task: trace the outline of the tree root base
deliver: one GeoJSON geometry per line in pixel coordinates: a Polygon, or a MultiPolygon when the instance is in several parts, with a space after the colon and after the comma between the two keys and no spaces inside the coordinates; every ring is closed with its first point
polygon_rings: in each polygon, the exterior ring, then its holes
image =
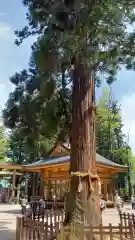
{"type": "MultiPolygon", "coordinates": [[[[93,233],[92,234],[91,229],[89,233],[88,227],[86,232],[84,232],[84,225],[82,224],[78,224],[78,226],[68,225],[70,226],[64,226],[66,227],[62,226],[62,228],[60,230],[59,234],[57,236],[56,240],[101,240],[101,237],[102,236],[93,233]]],[[[102,238],[102,240],[109,240],[111,239],[107,237],[109,236],[105,236],[103,237],[102,238]]]]}

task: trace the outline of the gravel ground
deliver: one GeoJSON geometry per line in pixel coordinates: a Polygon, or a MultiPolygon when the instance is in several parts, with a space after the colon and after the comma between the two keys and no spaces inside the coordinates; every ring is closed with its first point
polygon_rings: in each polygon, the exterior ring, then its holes
{"type": "Polygon", "coordinates": [[[15,236],[16,222],[16,217],[20,215],[20,206],[18,205],[14,205],[0,204],[0,240],[15,240],[15,236]]]}
{"type": "MultiPolygon", "coordinates": [[[[20,206],[18,205],[10,205],[4,204],[6,205],[0,204],[0,240],[15,240],[16,219],[16,217],[20,215],[20,206]]],[[[103,213],[103,224],[105,225],[109,225],[107,224],[111,223],[114,225],[120,224],[119,223],[119,218],[116,209],[111,209],[109,210],[105,210],[103,213]]],[[[134,213],[135,211],[131,210],[131,206],[129,205],[125,205],[123,211],[125,212],[134,213]]]]}

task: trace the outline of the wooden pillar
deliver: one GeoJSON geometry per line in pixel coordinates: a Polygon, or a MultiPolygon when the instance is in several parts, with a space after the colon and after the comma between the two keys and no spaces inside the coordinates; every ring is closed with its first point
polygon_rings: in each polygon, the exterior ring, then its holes
{"type": "Polygon", "coordinates": [[[14,239],[18,240],[21,240],[23,236],[23,217],[17,217],[16,222],[16,238],[14,239]]]}
{"type": "Polygon", "coordinates": [[[45,181],[44,174],[44,169],[41,169],[40,176],[40,188],[39,193],[40,191],[40,196],[44,196],[44,192],[45,184],[44,185],[45,181]]]}
{"type": "Polygon", "coordinates": [[[114,189],[113,183],[111,178],[108,183],[109,186],[108,187],[109,191],[108,196],[108,200],[113,201],[114,199],[114,192],[113,187],[114,189]]]}
{"type": "Polygon", "coordinates": [[[27,197],[28,193],[28,172],[25,172],[25,194],[27,197]]]}
{"type": "Polygon", "coordinates": [[[32,174],[32,200],[36,200],[35,199],[36,185],[36,173],[34,171],[32,174]]]}
{"type": "Polygon", "coordinates": [[[8,202],[10,199],[10,187],[8,187],[8,191],[7,196],[8,202]]]}
{"type": "Polygon", "coordinates": [[[62,197],[62,192],[63,182],[61,179],[60,184],[60,201],[62,197]]]}
{"type": "Polygon", "coordinates": [[[108,182],[106,178],[104,181],[104,197],[107,202],[108,200],[108,186],[107,188],[108,182]]]}
{"type": "Polygon", "coordinates": [[[54,193],[57,200],[57,180],[53,181],[55,182],[54,185],[54,193]]]}
{"type": "Polygon", "coordinates": [[[51,199],[52,199],[52,181],[50,180],[51,178],[51,172],[48,173],[49,178],[48,183],[48,198],[51,199]]]}
{"type": "Polygon", "coordinates": [[[40,181],[39,183],[40,177],[40,173],[38,172],[36,176],[36,187],[35,192],[36,190],[35,195],[38,196],[39,196],[39,189],[40,185],[39,187],[40,181]]]}
{"type": "Polygon", "coordinates": [[[17,204],[19,204],[20,194],[20,185],[18,185],[17,188],[17,204]]]}
{"type": "Polygon", "coordinates": [[[48,182],[47,180],[44,184],[44,198],[47,199],[48,199],[48,182]]]}
{"type": "Polygon", "coordinates": [[[16,185],[15,187],[16,183],[16,168],[13,172],[12,183],[12,192],[11,196],[13,199],[15,195],[15,191],[16,185]]]}
{"type": "Polygon", "coordinates": [[[101,195],[105,194],[104,193],[103,190],[103,180],[104,179],[100,178],[101,182],[101,195]]]}
{"type": "Polygon", "coordinates": [[[113,179],[111,179],[111,193],[112,201],[114,201],[114,197],[115,189],[115,183],[113,179]]]}

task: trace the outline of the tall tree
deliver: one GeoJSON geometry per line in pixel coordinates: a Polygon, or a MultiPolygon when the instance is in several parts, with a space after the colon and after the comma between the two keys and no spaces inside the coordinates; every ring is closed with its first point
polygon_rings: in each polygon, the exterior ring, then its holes
{"type": "Polygon", "coordinates": [[[121,111],[120,107],[117,101],[113,99],[111,91],[107,89],[103,89],[103,91],[101,97],[98,101],[97,108],[96,134],[97,140],[97,151],[102,155],[106,157],[111,160],[120,164],[126,164],[126,155],[124,149],[126,149],[127,145],[126,141],[125,140],[125,136],[122,129],[123,125],[122,118],[120,111],[121,111]],[[124,156],[123,154],[125,154],[125,158],[124,156]]]}
{"type": "Polygon", "coordinates": [[[121,164],[129,166],[129,172],[127,173],[122,173],[118,174],[118,178],[116,179],[116,183],[120,189],[125,187],[125,180],[128,176],[129,188],[129,196],[131,193],[130,174],[131,170],[130,165],[130,159],[132,154],[130,149],[126,140],[126,137],[122,130],[123,125],[122,121],[121,110],[119,105],[117,101],[116,101],[112,98],[112,94],[107,89],[103,89],[103,91],[101,97],[98,102],[97,107],[97,123],[96,127],[97,152],[107,158],[119,164],[121,164]]]}
{"type": "MultiPolygon", "coordinates": [[[[34,33],[39,34],[38,44],[36,47],[35,55],[38,69],[43,71],[48,77],[48,79],[61,73],[69,72],[73,84],[72,101],[71,154],[71,164],[70,173],[83,172],[84,174],[88,173],[88,169],[92,174],[96,174],[95,161],[95,134],[94,113],[95,109],[94,104],[94,81],[96,73],[104,72],[108,83],[112,82],[118,69],[123,64],[129,69],[134,68],[135,64],[134,53],[134,31],[128,33],[127,25],[134,23],[135,19],[134,8],[135,4],[133,0],[123,1],[124,0],[102,1],[79,1],[60,0],[56,2],[33,0],[23,0],[24,5],[28,7],[28,11],[27,18],[29,23],[29,27],[25,27],[22,31],[16,33],[21,41],[26,37],[34,33]]],[[[96,177],[92,184],[95,186],[95,191],[89,191],[89,177],[82,177],[83,190],[80,195],[80,207],[77,212],[77,217],[81,218],[83,223],[86,215],[88,223],[99,224],[99,219],[96,208],[97,203],[96,199],[98,196],[96,177]]],[[[78,193],[79,177],[72,176],[66,212],[66,224],[73,221],[76,216],[78,193]],[[73,203],[71,206],[71,200],[73,203]]]]}

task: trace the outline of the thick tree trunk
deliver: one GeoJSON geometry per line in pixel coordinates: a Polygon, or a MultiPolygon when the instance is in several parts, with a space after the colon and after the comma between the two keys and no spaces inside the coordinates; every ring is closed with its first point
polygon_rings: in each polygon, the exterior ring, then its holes
{"type": "MultiPolygon", "coordinates": [[[[95,102],[94,79],[92,79],[92,75],[88,69],[88,68],[80,64],[76,64],[73,73],[73,82],[72,105],[72,118],[71,141],[71,159],[70,174],[74,172],[88,173],[89,172],[94,175],[97,173],[96,168],[96,157],[95,134],[95,102]]],[[[101,223],[100,216],[99,200],[98,187],[98,181],[95,179],[92,184],[94,191],[89,192],[89,177],[84,177],[80,178],[77,176],[72,176],[70,179],[70,187],[66,207],[66,212],[64,225],[68,225],[71,221],[71,223],[80,221],[80,222],[89,224],[98,225],[101,223]],[[82,189],[79,193],[78,188],[81,180],[82,185],[82,189]]]]}

